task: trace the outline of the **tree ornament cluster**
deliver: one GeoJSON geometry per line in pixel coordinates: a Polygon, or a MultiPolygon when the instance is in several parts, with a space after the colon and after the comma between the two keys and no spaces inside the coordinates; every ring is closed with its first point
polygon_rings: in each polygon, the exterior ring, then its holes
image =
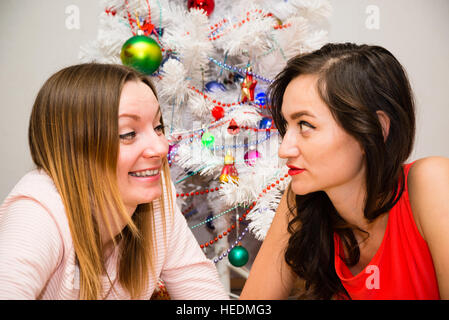
{"type": "Polygon", "coordinates": [[[299,1],[279,1],[237,0],[228,1],[198,0],[109,0],[100,18],[98,37],[81,48],[80,61],[87,62],[120,63],[134,68],[147,75],[156,86],[167,138],[170,144],[168,160],[177,195],[176,200],[188,223],[208,257],[216,263],[226,259],[236,267],[248,265],[252,240],[246,235],[251,234],[258,240],[263,240],[270,225],[281,197],[289,182],[286,165],[278,157],[279,135],[269,111],[272,106],[266,93],[275,76],[283,69],[289,59],[296,55],[313,51],[328,42],[324,21],[331,15],[329,0],[299,1]],[[241,244],[244,234],[246,243],[241,244]]]}

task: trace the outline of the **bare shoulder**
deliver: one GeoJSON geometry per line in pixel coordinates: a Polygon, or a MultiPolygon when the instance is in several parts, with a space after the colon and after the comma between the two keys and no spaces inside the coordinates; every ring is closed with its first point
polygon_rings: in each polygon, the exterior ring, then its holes
{"type": "Polygon", "coordinates": [[[428,157],[417,160],[415,162],[412,166],[410,170],[410,173],[415,172],[428,174],[426,173],[437,173],[442,170],[449,170],[449,158],[438,156],[430,156],[432,157],[428,157]]]}
{"type": "Polygon", "coordinates": [[[411,166],[408,177],[408,187],[410,202],[416,223],[421,234],[425,239],[427,234],[432,230],[426,230],[429,226],[435,224],[428,221],[442,218],[449,219],[449,210],[447,200],[449,197],[449,158],[434,156],[423,158],[418,160],[411,166]]]}
{"type": "Polygon", "coordinates": [[[414,196],[420,198],[421,192],[430,191],[439,193],[438,187],[442,187],[442,191],[447,191],[449,170],[449,158],[433,156],[416,160],[414,164],[411,166],[408,177],[408,185],[409,191],[415,192],[414,196]]]}

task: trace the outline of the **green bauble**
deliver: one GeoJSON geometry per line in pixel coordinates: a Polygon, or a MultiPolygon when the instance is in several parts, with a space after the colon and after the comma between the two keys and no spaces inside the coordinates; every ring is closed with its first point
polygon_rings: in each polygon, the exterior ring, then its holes
{"type": "Polygon", "coordinates": [[[155,72],[159,67],[161,63],[162,59],[162,54],[161,49],[157,42],[153,39],[144,35],[137,35],[127,40],[122,47],[120,56],[121,60],[124,65],[132,67],[145,74],[149,75],[155,72]]]}
{"type": "Polygon", "coordinates": [[[208,148],[212,147],[214,143],[215,139],[215,137],[208,131],[206,131],[202,136],[201,142],[203,146],[203,147],[208,148]]]}
{"type": "Polygon", "coordinates": [[[245,265],[248,262],[249,258],[249,254],[247,250],[244,247],[240,246],[236,246],[228,253],[228,258],[231,264],[236,267],[241,267],[245,265]]]}

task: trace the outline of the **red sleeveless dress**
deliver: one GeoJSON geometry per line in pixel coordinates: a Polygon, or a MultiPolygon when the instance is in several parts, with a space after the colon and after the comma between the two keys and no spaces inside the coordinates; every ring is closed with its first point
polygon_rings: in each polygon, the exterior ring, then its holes
{"type": "Polygon", "coordinates": [[[334,236],[335,258],[335,266],[336,272],[351,299],[376,300],[391,300],[395,299],[408,300],[423,300],[440,299],[436,276],[431,255],[427,244],[420,234],[415,223],[410,205],[407,184],[407,176],[412,163],[404,165],[405,177],[405,189],[400,199],[390,211],[386,230],[380,247],[368,265],[358,274],[354,276],[344,262],[344,254],[342,241],[335,232],[334,236]]]}

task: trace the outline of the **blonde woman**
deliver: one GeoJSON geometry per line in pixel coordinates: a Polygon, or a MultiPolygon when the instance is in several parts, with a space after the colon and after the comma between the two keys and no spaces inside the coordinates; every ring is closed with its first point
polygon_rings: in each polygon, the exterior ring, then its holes
{"type": "Polygon", "coordinates": [[[167,163],[168,143],[164,135],[162,116],[154,87],[148,78],[129,68],[122,66],[90,63],[68,67],[51,76],[38,93],[31,115],[29,130],[29,141],[32,158],[37,168],[24,176],[9,194],[0,208],[0,299],[150,299],[159,278],[163,279],[172,299],[228,299],[227,294],[220,282],[214,265],[204,256],[173,199],[174,192],[167,163]]]}

